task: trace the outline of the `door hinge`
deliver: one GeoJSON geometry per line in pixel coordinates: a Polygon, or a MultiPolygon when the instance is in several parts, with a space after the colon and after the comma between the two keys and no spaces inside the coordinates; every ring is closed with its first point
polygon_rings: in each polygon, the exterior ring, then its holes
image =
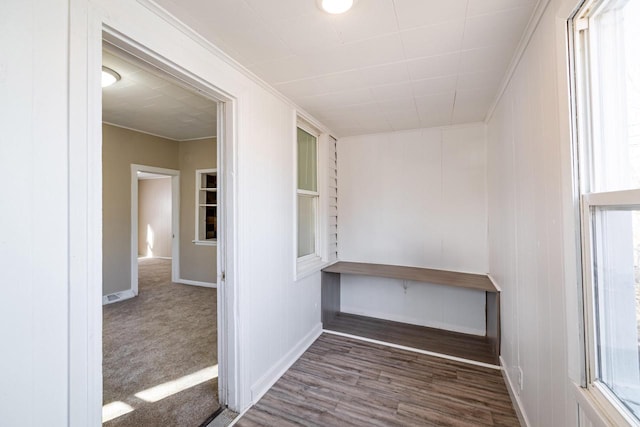
{"type": "Polygon", "coordinates": [[[223,271],[221,274],[221,279],[223,282],[226,278],[226,273],[223,271]]]}

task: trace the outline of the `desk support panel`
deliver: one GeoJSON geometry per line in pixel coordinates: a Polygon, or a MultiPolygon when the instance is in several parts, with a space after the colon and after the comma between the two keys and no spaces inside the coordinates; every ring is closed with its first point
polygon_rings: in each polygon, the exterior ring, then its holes
{"type": "Polygon", "coordinates": [[[321,304],[322,318],[321,318],[323,325],[327,325],[332,321],[333,321],[340,309],[340,273],[323,272],[321,280],[321,304]]]}
{"type": "Polygon", "coordinates": [[[500,333],[501,335],[500,326],[500,292],[486,292],[486,335],[492,342],[494,350],[494,354],[498,356],[500,355],[500,333]]]}

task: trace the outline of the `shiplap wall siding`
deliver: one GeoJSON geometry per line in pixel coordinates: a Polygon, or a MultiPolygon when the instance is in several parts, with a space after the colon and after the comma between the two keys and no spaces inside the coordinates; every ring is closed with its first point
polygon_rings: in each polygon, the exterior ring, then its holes
{"type": "MultiPolygon", "coordinates": [[[[338,196],[340,203],[338,248],[341,260],[425,267],[479,273],[487,272],[485,157],[485,127],[483,123],[457,127],[425,129],[342,138],[338,143],[338,169],[340,173],[338,196]]],[[[344,275],[341,297],[342,311],[475,334],[484,335],[485,295],[481,292],[387,279],[344,275]]]]}
{"type": "MultiPolygon", "coordinates": [[[[294,107],[255,83],[174,25],[137,2],[125,0],[10,0],[3,2],[0,19],[0,120],[4,134],[0,163],[7,178],[2,193],[0,252],[4,293],[0,303],[0,334],[3,340],[0,363],[4,368],[0,404],[3,424],[29,426],[42,424],[80,426],[100,425],[100,402],[87,399],[100,382],[98,345],[100,319],[90,307],[100,307],[100,286],[94,280],[102,260],[87,243],[98,240],[100,217],[90,210],[100,199],[99,154],[92,142],[96,135],[87,126],[87,115],[100,113],[87,108],[89,99],[95,102],[99,83],[87,77],[100,68],[90,58],[100,58],[101,22],[229,93],[236,101],[237,164],[231,165],[237,187],[237,318],[240,332],[236,364],[243,373],[234,400],[241,410],[260,394],[314,337],[320,325],[320,274],[293,282],[294,233],[292,225],[294,206],[294,107]]],[[[563,229],[560,187],[571,159],[565,155],[569,144],[557,137],[562,113],[558,106],[567,99],[566,88],[558,88],[556,74],[566,76],[566,65],[555,58],[566,57],[564,22],[569,14],[557,15],[559,7],[578,1],[553,0],[489,123],[488,160],[490,270],[503,290],[503,349],[506,371],[512,376],[520,367],[524,374],[521,406],[533,426],[572,426],[577,424],[577,403],[566,384],[581,362],[575,352],[578,320],[565,310],[576,297],[575,282],[565,281],[564,259],[562,235],[573,231],[563,229]]],[[[425,250],[406,248],[406,254],[390,251],[399,264],[425,250]]],[[[344,197],[340,191],[340,230],[344,219],[344,197]]],[[[376,234],[364,241],[375,248],[381,241],[376,234]]],[[[590,416],[588,410],[581,409],[580,421],[590,416]]],[[[340,188],[347,169],[340,168],[340,188]]],[[[373,227],[368,233],[385,231],[385,227],[373,227]]],[[[342,161],[341,140],[338,144],[338,162],[342,161]]],[[[369,262],[389,261],[371,256],[369,262]]],[[[344,249],[342,233],[338,250],[344,249]]]]}
{"type": "MultiPolygon", "coordinates": [[[[521,410],[531,426],[577,426],[578,403],[573,395],[571,381],[580,382],[580,359],[577,308],[578,291],[575,251],[566,241],[575,241],[575,226],[566,218],[572,218],[570,129],[568,118],[566,19],[577,1],[556,0],[549,3],[512,77],[488,122],[487,145],[489,240],[489,272],[502,290],[502,362],[521,404],[521,410]]],[[[581,411],[580,426],[589,426],[585,411],[581,411]]]]}
{"type": "Polygon", "coordinates": [[[34,426],[46,421],[50,425],[92,426],[100,422],[100,395],[99,336],[100,284],[95,272],[100,270],[100,256],[87,242],[100,240],[99,216],[101,183],[94,171],[99,171],[99,128],[88,136],[87,113],[99,124],[99,89],[99,82],[88,79],[92,72],[98,75],[103,21],[112,31],[122,34],[234,97],[236,164],[228,164],[236,184],[237,229],[234,321],[238,323],[239,339],[234,361],[241,375],[231,397],[235,410],[242,410],[253,402],[320,332],[320,272],[296,282],[292,265],[294,261],[294,153],[295,107],[239,71],[212,50],[140,3],[127,0],[79,0],[42,2],[9,0],[0,13],[0,86],[3,129],[10,144],[2,144],[1,165],[12,178],[1,214],[2,224],[12,224],[0,239],[1,260],[7,284],[0,308],[0,326],[4,343],[0,358],[2,366],[9,367],[0,387],[0,424],[34,426]]]}
{"type": "Polygon", "coordinates": [[[0,335],[2,342],[0,361],[2,376],[0,383],[0,424],[8,426],[34,426],[43,423],[60,426],[68,424],[69,343],[69,282],[73,280],[69,270],[69,218],[74,216],[69,207],[70,188],[76,189],[85,185],[81,182],[69,183],[69,136],[67,106],[69,96],[66,84],[68,77],[68,26],[69,4],[66,0],[39,1],[33,0],[7,0],[0,5],[0,128],[2,132],[0,143],[0,166],[6,179],[0,187],[2,198],[0,213],[0,260],[2,297],[0,301],[0,335]]]}

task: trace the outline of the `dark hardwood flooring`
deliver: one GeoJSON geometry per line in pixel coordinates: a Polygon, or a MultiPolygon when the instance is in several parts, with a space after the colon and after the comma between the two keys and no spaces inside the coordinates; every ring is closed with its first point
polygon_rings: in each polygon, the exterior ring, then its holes
{"type": "Polygon", "coordinates": [[[391,343],[462,358],[494,365],[499,365],[498,356],[494,353],[492,342],[486,337],[460,333],[390,321],[386,320],[344,313],[338,313],[329,324],[323,325],[324,329],[391,343]]]}
{"type": "Polygon", "coordinates": [[[238,421],[237,426],[437,426],[520,426],[517,419],[500,370],[463,363],[324,333],[256,404],[238,421]]]}

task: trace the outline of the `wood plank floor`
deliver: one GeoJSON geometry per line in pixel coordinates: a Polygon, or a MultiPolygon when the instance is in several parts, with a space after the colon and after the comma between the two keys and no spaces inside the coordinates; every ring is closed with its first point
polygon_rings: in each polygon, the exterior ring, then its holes
{"type": "Polygon", "coordinates": [[[499,365],[499,358],[493,351],[493,346],[490,340],[484,337],[447,331],[368,317],[344,313],[338,313],[332,322],[324,326],[325,329],[415,348],[495,365],[499,365]]]}
{"type": "Polygon", "coordinates": [[[399,426],[520,426],[499,370],[471,365],[324,333],[259,401],[237,422],[238,426],[399,426]]]}

